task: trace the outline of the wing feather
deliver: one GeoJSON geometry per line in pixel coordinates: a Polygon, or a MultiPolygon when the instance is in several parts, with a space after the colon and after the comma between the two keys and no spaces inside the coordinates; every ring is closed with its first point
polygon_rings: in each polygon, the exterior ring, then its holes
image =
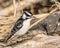
{"type": "Polygon", "coordinates": [[[23,25],[23,20],[18,19],[15,24],[12,30],[10,36],[6,39],[8,40],[20,29],[23,25]]]}

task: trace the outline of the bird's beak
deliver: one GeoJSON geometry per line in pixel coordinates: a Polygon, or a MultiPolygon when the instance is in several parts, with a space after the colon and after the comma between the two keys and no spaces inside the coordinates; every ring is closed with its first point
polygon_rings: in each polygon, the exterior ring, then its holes
{"type": "Polygon", "coordinates": [[[34,16],[32,16],[32,19],[36,19],[36,17],[34,16]]]}

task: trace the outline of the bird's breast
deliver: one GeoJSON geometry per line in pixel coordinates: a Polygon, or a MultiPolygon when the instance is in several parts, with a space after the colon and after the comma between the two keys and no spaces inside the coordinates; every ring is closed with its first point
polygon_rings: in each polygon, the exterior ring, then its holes
{"type": "Polygon", "coordinates": [[[30,26],[30,23],[31,19],[28,19],[24,21],[23,24],[22,28],[15,33],[15,35],[20,35],[20,36],[25,34],[28,30],[30,26]]]}

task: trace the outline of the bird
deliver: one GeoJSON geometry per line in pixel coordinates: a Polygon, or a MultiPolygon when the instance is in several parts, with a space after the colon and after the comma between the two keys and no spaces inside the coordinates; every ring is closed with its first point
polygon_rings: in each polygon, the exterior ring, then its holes
{"type": "Polygon", "coordinates": [[[11,29],[11,34],[7,39],[8,41],[11,37],[12,38],[17,35],[21,36],[25,34],[28,30],[30,25],[30,23],[32,19],[33,14],[31,12],[25,11],[24,11],[22,15],[16,22],[12,30],[11,29]]]}

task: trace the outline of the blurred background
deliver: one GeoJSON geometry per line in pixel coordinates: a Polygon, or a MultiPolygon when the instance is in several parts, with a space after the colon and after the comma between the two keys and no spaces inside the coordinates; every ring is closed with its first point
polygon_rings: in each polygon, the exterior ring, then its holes
{"type": "MultiPolygon", "coordinates": [[[[29,6],[26,7],[23,9],[25,11],[26,9],[27,11],[31,11],[33,14],[42,14],[42,13],[49,13],[51,10],[53,10],[54,8],[56,8],[56,4],[57,2],[60,2],[60,0],[57,0],[57,1],[56,0],[40,0],[39,2],[38,0],[31,0],[31,1],[36,1],[35,3],[30,4],[29,6]]],[[[0,0],[0,10],[2,10],[2,9],[6,8],[12,5],[13,5],[13,0],[0,0]]],[[[23,1],[26,1],[27,2],[27,0],[15,0],[16,1],[16,3],[22,2],[23,3],[23,1]]],[[[29,2],[30,0],[28,0],[29,2]]],[[[27,4],[28,4],[28,3],[27,4]]]]}

